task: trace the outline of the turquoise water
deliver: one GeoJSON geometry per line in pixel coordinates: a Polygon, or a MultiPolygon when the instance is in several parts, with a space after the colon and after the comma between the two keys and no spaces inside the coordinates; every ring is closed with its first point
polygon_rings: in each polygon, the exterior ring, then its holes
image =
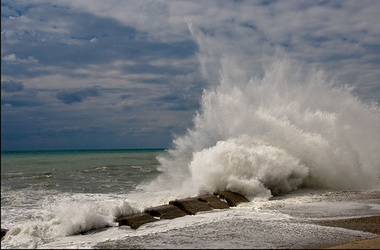
{"type": "Polygon", "coordinates": [[[87,192],[92,193],[127,192],[133,189],[137,184],[146,179],[153,177],[159,173],[157,169],[158,163],[156,158],[159,154],[164,153],[164,149],[138,149],[134,150],[96,150],[42,151],[10,151],[1,153],[1,174],[2,190],[19,190],[30,188],[49,190],[54,190],[64,192],[87,192]]]}

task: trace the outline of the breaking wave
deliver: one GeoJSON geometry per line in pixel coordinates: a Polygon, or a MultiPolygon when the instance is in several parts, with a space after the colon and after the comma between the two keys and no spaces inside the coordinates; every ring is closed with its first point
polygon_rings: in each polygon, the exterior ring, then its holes
{"type": "Polygon", "coordinates": [[[247,56],[242,57],[241,54],[210,49],[210,37],[198,35],[196,39],[200,47],[199,58],[203,75],[210,84],[203,92],[200,109],[194,118],[194,126],[183,136],[175,138],[172,149],[168,151],[168,155],[159,158],[164,174],[154,181],[144,186],[145,190],[169,192],[173,196],[195,195],[227,189],[238,192],[252,199],[256,197],[268,198],[273,195],[290,192],[301,187],[341,189],[379,189],[380,165],[380,113],[377,104],[372,105],[365,104],[352,94],[352,90],[348,87],[328,79],[327,74],[322,70],[310,69],[305,65],[289,58],[275,55],[269,64],[263,64],[263,70],[254,75],[257,63],[254,57],[247,61],[247,56]],[[253,70],[248,70],[251,62],[253,70]]]}

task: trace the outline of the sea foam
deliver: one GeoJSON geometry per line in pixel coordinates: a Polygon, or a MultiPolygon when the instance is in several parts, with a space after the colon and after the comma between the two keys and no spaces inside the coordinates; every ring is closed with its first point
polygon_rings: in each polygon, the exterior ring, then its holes
{"type": "Polygon", "coordinates": [[[302,187],[360,190],[379,189],[380,165],[380,114],[378,105],[365,103],[352,94],[352,89],[341,83],[334,82],[323,70],[312,68],[281,53],[274,56],[269,64],[263,63],[263,70],[254,75],[254,66],[248,71],[249,64],[257,65],[255,57],[243,62],[238,53],[233,54],[222,51],[212,51],[209,46],[211,38],[201,36],[196,38],[200,48],[199,56],[203,75],[210,85],[205,88],[201,100],[201,106],[193,120],[195,125],[185,135],[174,138],[173,147],[167,156],[158,157],[164,174],[143,188],[150,191],[162,190],[175,196],[194,195],[227,189],[241,193],[249,197],[269,197],[276,194],[287,193],[302,187]]]}
{"type": "Polygon", "coordinates": [[[133,203],[121,196],[113,196],[109,194],[61,194],[60,196],[56,195],[47,195],[45,200],[38,209],[19,210],[19,214],[14,215],[16,219],[21,214],[28,217],[24,220],[16,224],[8,225],[10,228],[2,242],[9,248],[38,248],[48,242],[64,237],[86,233],[92,230],[118,226],[118,223],[115,222],[115,218],[122,216],[139,213],[140,209],[136,207],[133,203]]]}

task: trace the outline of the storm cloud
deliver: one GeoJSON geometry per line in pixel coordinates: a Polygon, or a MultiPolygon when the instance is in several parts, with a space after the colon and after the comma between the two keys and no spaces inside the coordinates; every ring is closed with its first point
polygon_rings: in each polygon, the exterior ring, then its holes
{"type": "Polygon", "coordinates": [[[7,81],[3,81],[2,83],[1,81],[1,89],[4,91],[9,93],[18,92],[22,91],[24,88],[24,86],[22,82],[7,81]]]}
{"type": "Polygon", "coordinates": [[[60,100],[64,103],[66,104],[70,104],[74,103],[81,102],[88,97],[94,97],[99,96],[99,92],[98,87],[94,86],[94,87],[85,88],[81,89],[69,90],[60,91],[55,94],[56,98],[60,100]]]}
{"type": "Polygon", "coordinates": [[[241,58],[234,63],[243,71],[251,73],[251,77],[261,76],[268,62],[280,52],[288,57],[301,62],[307,67],[325,70],[337,85],[347,85],[360,100],[370,105],[380,103],[379,72],[380,36],[380,1],[374,0],[363,1],[349,0],[318,1],[310,0],[270,1],[239,1],[227,0],[193,1],[180,0],[166,1],[162,0],[120,1],[51,0],[17,1],[3,0],[1,7],[1,105],[2,123],[1,137],[2,149],[138,148],[170,147],[174,136],[186,133],[187,129],[193,126],[193,118],[198,109],[203,90],[217,86],[220,80],[220,69],[228,58],[241,58]],[[245,61],[255,61],[248,66],[245,61]]]}

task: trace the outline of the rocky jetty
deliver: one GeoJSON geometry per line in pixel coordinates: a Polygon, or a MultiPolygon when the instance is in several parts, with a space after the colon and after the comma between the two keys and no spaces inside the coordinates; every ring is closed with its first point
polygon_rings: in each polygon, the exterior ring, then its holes
{"type": "Polygon", "coordinates": [[[243,202],[250,202],[247,198],[237,193],[229,191],[222,191],[222,192],[194,197],[190,197],[182,199],[177,199],[168,203],[170,204],[147,208],[141,213],[120,217],[116,219],[120,226],[127,225],[134,229],[136,229],[142,225],[148,223],[163,219],[172,219],[188,215],[193,215],[203,211],[209,211],[215,209],[227,209],[233,206],[236,206],[243,202]]]}
{"type": "MultiPolygon", "coordinates": [[[[117,217],[116,222],[121,226],[126,225],[131,227],[132,229],[136,229],[147,223],[158,221],[164,219],[172,219],[188,215],[193,215],[203,211],[209,211],[215,209],[227,209],[233,206],[236,206],[243,202],[250,202],[247,198],[237,193],[229,191],[225,191],[217,193],[197,196],[198,197],[190,197],[171,201],[167,204],[159,206],[147,208],[143,212],[126,216],[117,217]]],[[[1,228],[1,239],[4,238],[8,230],[1,228]]]]}

